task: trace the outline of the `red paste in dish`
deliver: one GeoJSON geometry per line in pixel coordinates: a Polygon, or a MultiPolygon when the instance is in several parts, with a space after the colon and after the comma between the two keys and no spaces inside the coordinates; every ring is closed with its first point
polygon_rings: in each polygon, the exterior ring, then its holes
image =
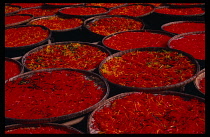
{"type": "Polygon", "coordinates": [[[201,33],[203,34],[195,34],[187,35],[183,37],[176,39],[172,40],[170,43],[170,48],[172,48],[180,50],[185,52],[191,54],[194,58],[202,60],[205,60],[205,33],[201,33]]]}
{"type": "MultiPolygon", "coordinates": [[[[46,126],[40,125],[37,127],[23,127],[9,130],[5,131],[5,134],[71,134],[71,132],[68,132],[60,128],[60,130],[58,127],[50,126],[46,126]]],[[[75,132],[72,132],[72,134],[75,134],[75,132]]]]}
{"type": "Polygon", "coordinates": [[[16,11],[20,9],[19,7],[7,6],[5,6],[5,14],[11,13],[16,11]]]}
{"type": "Polygon", "coordinates": [[[36,72],[30,77],[19,78],[13,81],[8,81],[5,85],[5,117],[20,119],[38,119],[56,117],[69,114],[75,113],[83,110],[88,108],[97,103],[103,98],[105,94],[102,88],[95,83],[95,81],[89,79],[82,73],[77,72],[73,71],[63,70],[57,70],[50,72],[36,72]]]}
{"type": "Polygon", "coordinates": [[[40,20],[35,20],[29,24],[36,25],[42,25],[52,30],[59,30],[70,29],[78,27],[82,25],[83,21],[82,19],[76,18],[61,18],[57,16],[53,16],[53,17],[38,19],[40,20]]]}
{"type": "Polygon", "coordinates": [[[20,15],[16,15],[14,16],[5,16],[5,25],[13,24],[16,23],[24,21],[29,19],[33,17],[29,16],[24,16],[20,15]]]}
{"type": "Polygon", "coordinates": [[[25,59],[25,63],[26,67],[32,70],[36,70],[50,68],[72,68],[86,70],[92,70],[98,67],[98,66],[102,60],[106,58],[109,54],[103,51],[96,47],[91,46],[86,44],[74,43],[68,43],[70,44],[53,45],[49,45],[43,48],[28,55],[25,59]]]}
{"type": "Polygon", "coordinates": [[[134,93],[115,100],[111,101],[111,103],[106,105],[102,108],[97,111],[93,114],[92,129],[96,131],[96,133],[101,134],[205,134],[205,103],[201,102],[194,98],[187,101],[182,98],[178,96],[172,95],[161,95],[147,94],[142,92],[140,93],[134,93]]]}
{"type": "Polygon", "coordinates": [[[110,34],[122,31],[133,30],[139,30],[143,28],[143,23],[139,21],[134,20],[134,19],[119,17],[109,17],[107,18],[102,18],[94,21],[87,24],[87,28],[91,31],[98,34],[105,36],[110,35],[110,34]]]}
{"type": "Polygon", "coordinates": [[[143,88],[158,87],[176,84],[184,81],[192,77],[196,72],[196,68],[194,63],[186,56],[180,53],[173,51],[169,51],[162,50],[158,51],[134,51],[126,53],[119,57],[114,57],[108,60],[104,63],[100,69],[101,74],[108,80],[113,83],[124,86],[133,87],[141,87],[143,88]]]}
{"type": "Polygon", "coordinates": [[[167,3],[171,5],[177,5],[182,6],[185,5],[183,6],[188,5],[199,5],[203,3],[167,3]]]}
{"type": "Polygon", "coordinates": [[[38,26],[39,27],[31,26],[26,26],[24,27],[10,28],[5,30],[5,47],[17,47],[29,45],[37,43],[42,41],[49,37],[49,31],[44,29],[43,28],[38,26]]]}
{"type": "Polygon", "coordinates": [[[190,15],[203,14],[205,12],[202,8],[198,8],[198,7],[196,8],[160,8],[155,10],[155,12],[164,14],[179,15],[190,15]]]}
{"type": "Polygon", "coordinates": [[[87,7],[73,7],[71,8],[66,8],[60,11],[60,12],[64,14],[75,15],[90,15],[99,14],[107,12],[107,10],[103,8],[99,8],[87,7]]]}
{"type": "Polygon", "coordinates": [[[123,51],[123,50],[134,49],[132,48],[150,47],[167,47],[167,44],[168,40],[172,37],[170,37],[166,35],[150,32],[123,32],[110,37],[104,40],[103,43],[110,48],[123,51]]]}
{"type": "Polygon", "coordinates": [[[108,8],[112,8],[118,6],[120,6],[127,3],[86,3],[86,6],[99,6],[108,8]]]}
{"type": "Polygon", "coordinates": [[[27,8],[34,7],[41,6],[45,3],[13,3],[10,5],[17,5],[22,7],[20,8],[27,8]]]}
{"type": "Polygon", "coordinates": [[[48,16],[56,14],[60,8],[46,8],[48,9],[42,8],[33,8],[29,9],[26,9],[19,12],[18,14],[31,14],[35,17],[48,16]]]}
{"type": "Polygon", "coordinates": [[[5,80],[7,80],[12,77],[17,75],[20,74],[21,70],[19,64],[16,63],[12,61],[5,60],[5,80]]]}
{"type": "Polygon", "coordinates": [[[72,5],[78,5],[83,3],[45,3],[49,5],[54,5],[58,6],[59,4],[59,6],[72,5]]]}
{"type": "Polygon", "coordinates": [[[204,93],[205,95],[205,78],[202,78],[200,81],[199,85],[200,91],[204,93]]]}
{"type": "Polygon", "coordinates": [[[168,25],[163,27],[163,30],[173,33],[179,34],[184,33],[198,31],[205,31],[205,23],[201,23],[189,22],[179,22],[181,23],[176,23],[168,25]]]}
{"type": "Polygon", "coordinates": [[[110,15],[123,15],[132,16],[136,17],[145,15],[153,11],[154,8],[150,7],[152,6],[137,5],[128,5],[130,6],[125,6],[114,9],[113,9],[107,14],[110,15]]]}

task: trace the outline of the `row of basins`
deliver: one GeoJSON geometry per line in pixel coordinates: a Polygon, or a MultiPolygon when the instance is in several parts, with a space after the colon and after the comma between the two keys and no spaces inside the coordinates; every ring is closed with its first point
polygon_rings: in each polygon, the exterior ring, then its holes
{"type": "Polygon", "coordinates": [[[5,123],[5,133],[36,134],[149,134],[189,134],[205,134],[205,128],[205,13],[205,3],[5,3],[5,10],[5,123]]]}

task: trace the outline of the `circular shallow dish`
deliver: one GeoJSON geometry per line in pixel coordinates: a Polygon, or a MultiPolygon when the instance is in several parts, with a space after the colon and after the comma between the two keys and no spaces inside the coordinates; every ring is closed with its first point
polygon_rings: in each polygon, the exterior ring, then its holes
{"type": "Polygon", "coordinates": [[[14,26],[23,24],[28,22],[34,18],[33,15],[29,14],[12,14],[14,15],[5,16],[5,22],[6,20],[6,18],[11,17],[15,17],[20,16],[24,17],[25,16],[29,16],[29,18],[21,21],[12,23],[10,24],[6,24],[6,22],[5,23],[5,27],[14,26]]]}
{"type": "MultiPolygon", "coordinates": [[[[201,34],[205,34],[205,31],[195,31],[197,32],[192,32],[184,33],[177,35],[176,35],[169,40],[168,43],[168,47],[173,49],[177,49],[176,48],[172,46],[172,42],[176,40],[179,40],[184,38],[187,40],[188,39],[190,38],[185,38],[186,37],[191,35],[192,37],[192,35],[201,34]]],[[[194,49],[192,53],[192,50],[190,53],[187,51],[183,49],[179,49],[181,48],[178,49],[188,53],[189,54],[191,53],[192,56],[199,61],[203,61],[205,60],[205,56],[201,58],[200,57],[199,58],[197,54],[199,53],[203,55],[204,54],[206,53],[204,52],[205,53],[200,52],[202,53],[198,52],[196,53],[194,52],[199,50],[198,49],[202,49],[205,51],[205,47],[201,47],[201,48],[197,47],[199,48],[197,49],[194,49]]],[[[195,44],[195,40],[191,38],[191,41],[188,42],[193,42],[193,40],[195,44]]],[[[185,45],[187,43],[183,44],[183,48],[185,45]]],[[[191,49],[192,49],[192,47],[191,47],[186,50],[191,49]]],[[[205,45],[206,44],[202,45],[205,46],[205,45]]],[[[205,44],[205,39],[204,42],[205,44]]],[[[196,44],[198,44],[197,42],[196,44]]]]}
{"type": "Polygon", "coordinates": [[[17,13],[22,9],[21,6],[11,5],[5,5],[5,15],[8,16],[6,15],[11,15],[17,13]],[[7,8],[16,8],[16,9],[11,11],[7,11],[7,8]]]}
{"type": "MultiPolygon", "coordinates": [[[[203,21],[173,21],[175,22],[170,22],[162,25],[161,28],[163,30],[170,33],[175,34],[173,35],[181,34],[181,33],[177,33],[170,31],[166,31],[168,30],[164,29],[164,27],[176,25],[184,23],[199,23],[197,24],[203,23],[205,25],[205,22],[203,21]]],[[[196,30],[196,29],[192,27],[190,27],[189,26],[189,30],[191,28],[192,31],[188,31],[188,32],[201,31],[205,31],[205,26],[204,29],[202,30],[196,30]]],[[[186,31],[182,33],[188,33],[187,32],[187,31],[183,30],[184,31],[186,31]]],[[[184,28],[187,30],[188,28],[184,28]]]]}
{"type": "MultiPolygon", "coordinates": [[[[10,54],[12,54],[13,57],[22,56],[27,52],[32,49],[39,46],[40,45],[46,43],[50,40],[52,33],[50,29],[44,26],[38,25],[16,25],[18,26],[13,26],[7,27],[6,26],[5,31],[8,29],[12,29],[24,27],[24,28],[31,27],[38,27],[44,30],[46,30],[46,31],[48,34],[49,35],[45,38],[35,43],[29,45],[25,45],[13,47],[5,47],[5,51],[7,55],[6,56],[8,55],[11,56],[10,54]]],[[[19,37],[21,37],[20,35],[19,37]]]]}
{"type": "MultiPolygon", "coordinates": [[[[57,15],[53,15],[51,16],[47,16],[34,19],[29,22],[28,25],[33,25],[33,22],[35,22],[39,20],[43,20],[48,19],[54,17],[56,17],[64,19],[72,19],[70,18],[74,19],[73,18],[81,20],[81,24],[75,27],[63,29],[62,30],[58,30],[52,29],[46,25],[40,24],[41,25],[42,25],[49,28],[52,32],[64,32],[74,30],[81,28],[83,23],[84,19],[72,17],[68,18],[70,17],[66,17],[57,15]]],[[[54,24],[56,24],[55,22],[54,24]]]]}
{"type": "MultiPolygon", "coordinates": [[[[40,127],[40,125],[43,127],[52,127],[56,129],[62,130],[68,132],[70,134],[84,134],[84,133],[75,128],[62,125],[63,124],[48,123],[45,123],[41,124],[14,124],[6,126],[5,127],[5,132],[11,130],[22,128],[33,128],[40,127]]],[[[31,134],[33,133],[29,133],[27,134],[31,134]]],[[[45,133],[47,134],[48,134],[50,133],[45,133]]],[[[43,134],[44,134],[44,133],[40,133],[43,134]]],[[[51,134],[53,134],[52,132],[51,134]]]]}
{"type": "Polygon", "coordinates": [[[127,3],[85,3],[85,6],[98,6],[108,8],[110,9],[123,6],[129,4],[127,3]]]}
{"type": "Polygon", "coordinates": [[[115,7],[111,9],[111,11],[107,14],[110,15],[125,15],[130,16],[137,17],[137,18],[146,16],[151,14],[155,11],[155,7],[153,5],[147,4],[127,4],[129,5],[124,5],[119,7],[115,7]],[[148,7],[152,9],[146,12],[147,9],[146,8],[148,7]],[[117,9],[118,13],[112,13],[116,11],[117,9]],[[129,9],[131,12],[131,14],[128,13],[129,9]],[[138,8],[138,6],[141,6],[141,8],[138,8]],[[137,8],[135,11],[132,9],[134,9],[137,8]],[[127,13],[122,13],[125,11],[127,13]],[[133,14],[138,14],[136,15],[131,15],[133,14]],[[131,6],[132,8],[130,8],[131,6]],[[137,11],[139,12],[136,12],[137,11]],[[142,12],[144,13],[141,13],[142,12]]]}
{"type": "Polygon", "coordinates": [[[155,8],[160,6],[164,6],[164,3],[128,3],[128,5],[137,4],[148,4],[154,6],[155,8]]]}
{"type": "Polygon", "coordinates": [[[182,18],[188,17],[192,17],[201,16],[205,14],[205,10],[202,8],[198,7],[190,8],[192,7],[185,8],[187,7],[182,8],[184,7],[178,7],[174,8],[176,7],[164,6],[159,6],[161,7],[157,7],[154,12],[155,13],[159,15],[160,15],[164,16],[162,15],[169,17],[169,16],[172,17],[184,17],[182,18]],[[170,14],[157,12],[159,9],[174,9],[175,11],[175,13],[177,13],[176,9],[177,10],[186,10],[190,9],[193,10],[190,12],[188,12],[190,13],[185,15],[181,14],[183,15],[178,14],[170,14]],[[200,9],[204,12],[200,13],[196,13],[192,14],[192,11],[196,9],[198,8],[200,9]]]}
{"type": "MultiPolygon", "coordinates": [[[[85,30],[87,30],[90,34],[94,35],[93,34],[99,37],[102,37],[112,34],[111,31],[109,34],[105,35],[101,34],[101,32],[97,33],[94,32],[90,30],[90,23],[93,23],[102,19],[111,18],[120,18],[127,19],[138,22],[142,25],[137,29],[134,30],[139,30],[143,29],[145,25],[142,20],[141,20],[138,18],[133,17],[124,15],[101,15],[103,16],[98,16],[90,18],[89,18],[85,20],[83,25],[85,30]]],[[[125,28],[125,30],[118,30],[112,33],[114,33],[128,30],[130,28],[125,28]]],[[[111,26],[107,26],[109,27],[113,27],[112,24],[111,26]]],[[[107,24],[102,24],[102,26],[105,25],[107,24]]],[[[111,28],[114,29],[116,28],[111,28]]],[[[114,27],[116,27],[115,25],[114,27]]]]}
{"type": "Polygon", "coordinates": [[[196,7],[203,6],[206,4],[204,3],[165,3],[166,6],[175,7],[196,7]]]}
{"type": "Polygon", "coordinates": [[[80,6],[86,4],[84,3],[45,3],[44,2],[45,6],[52,7],[56,7],[61,8],[71,6],[75,5],[73,6],[80,6]]]}
{"type": "Polygon", "coordinates": [[[39,6],[37,7],[33,7],[21,9],[19,12],[19,14],[32,14],[34,17],[35,18],[49,16],[57,14],[59,9],[61,8],[58,8],[54,7],[56,8],[43,6],[39,6]]]}
{"type": "MultiPolygon", "coordinates": [[[[4,118],[8,121],[9,121],[21,124],[31,124],[46,123],[58,121],[67,120],[73,120],[76,118],[81,117],[88,113],[92,111],[98,106],[108,97],[109,93],[109,86],[105,80],[99,75],[92,72],[76,69],[58,68],[54,68],[50,69],[41,69],[43,70],[30,71],[19,75],[12,78],[7,81],[5,81],[5,87],[7,84],[7,82],[15,81],[19,79],[20,78],[29,78],[33,76],[36,73],[44,72],[44,73],[56,71],[65,71],[81,73],[87,81],[91,79],[94,83],[96,87],[97,85],[99,89],[100,87],[104,93],[103,97],[101,97],[100,101],[90,106],[89,107],[79,111],[68,114],[57,116],[47,118],[33,119],[23,119],[6,117],[4,118]]],[[[58,111],[61,109],[57,108],[53,108],[56,109],[53,111],[58,111]]]]}
{"type": "Polygon", "coordinates": [[[197,75],[195,75],[199,72],[200,68],[200,67],[197,61],[190,55],[182,51],[174,49],[158,47],[149,47],[145,48],[139,48],[127,50],[119,52],[116,53],[109,56],[105,59],[103,60],[99,66],[99,74],[105,78],[109,83],[121,89],[125,89],[131,91],[146,91],[150,92],[155,91],[172,90],[176,90],[181,88],[187,84],[191,82],[195,79],[197,75]],[[192,62],[195,66],[195,72],[192,77],[181,82],[175,84],[165,85],[167,86],[151,87],[137,87],[125,86],[121,84],[117,84],[112,82],[107,78],[104,76],[102,71],[103,65],[111,59],[115,58],[116,57],[120,57],[125,54],[128,53],[133,52],[136,51],[168,51],[172,51],[180,53],[184,56],[186,56],[189,60],[193,61],[192,62]]]}
{"type": "Polygon", "coordinates": [[[204,78],[205,78],[205,69],[202,69],[199,73],[199,74],[194,81],[194,84],[197,90],[201,93],[205,95],[206,94],[202,91],[201,90],[201,89],[199,85],[200,85],[200,81],[204,78]]]}
{"type": "Polygon", "coordinates": [[[96,6],[70,6],[62,8],[58,11],[58,15],[59,14],[72,17],[77,17],[88,18],[101,15],[106,15],[109,11],[109,9],[104,7],[96,6]],[[100,9],[98,10],[102,9],[105,11],[98,13],[94,13],[90,14],[88,13],[83,15],[79,15],[79,9],[77,9],[78,13],[74,14],[69,13],[69,14],[67,13],[65,13],[62,11],[74,9],[71,11],[76,11],[76,8],[85,8],[83,9],[87,8],[100,9]]]}
{"type": "Polygon", "coordinates": [[[24,28],[31,27],[39,27],[43,29],[43,30],[47,30],[48,32],[48,37],[44,39],[39,41],[39,42],[33,44],[20,46],[18,47],[4,47],[9,50],[11,49],[16,50],[22,49],[33,48],[46,42],[51,38],[51,33],[52,33],[50,29],[44,26],[40,25],[20,25],[16,26],[13,26],[4,28],[7,30],[8,29],[17,28],[26,27],[24,28]]]}
{"type": "Polygon", "coordinates": [[[146,3],[144,4],[149,4],[154,6],[155,8],[161,6],[165,5],[163,4],[165,3],[146,3]]]}
{"type": "MultiPolygon", "coordinates": [[[[107,39],[109,39],[113,37],[113,38],[120,34],[122,34],[128,32],[135,32],[133,33],[138,32],[150,32],[155,34],[159,34],[167,36],[172,37],[175,35],[164,31],[156,30],[142,29],[144,30],[133,30],[118,32],[107,36],[102,39],[102,44],[109,49],[110,49],[117,52],[119,51],[123,51],[124,50],[115,49],[109,46],[104,43],[107,39]]],[[[141,44],[137,47],[135,48],[141,48],[141,44]]],[[[128,39],[129,39],[129,35],[128,37],[125,38],[128,39]]],[[[136,43],[138,40],[137,38],[136,43]]],[[[151,39],[153,39],[152,37],[151,39]]],[[[152,45],[151,47],[153,47],[152,45]]],[[[140,41],[139,42],[140,44],[140,41]]],[[[167,44],[166,45],[167,47],[167,44]]]]}
{"type": "MultiPolygon", "coordinates": [[[[57,42],[53,43],[40,46],[31,50],[25,54],[22,58],[22,62],[24,66],[27,70],[31,71],[33,69],[28,68],[26,63],[27,57],[36,52],[38,52],[44,48],[48,46],[61,45],[65,46],[65,45],[73,43],[78,44],[76,43],[83,45],[87,45],[91,47],[94,47],[107,54],[107,56],[111,55],[110,51],[103,47],[99,45],[86,42],[69,41],[68,41],[64,42],[57,42]]],[[[98,64],[97,66],[91,69],[88,70],[90,71],[94,71],[97,67],[98,69],[98,64]]],[[[92,56],[89,57],[93,58],[92,56]]],[[[99,63],[100,65],[100,62],[99,63]]]]}
{"type": "MultiPolygon", "coordinates": [[[[116,95],[108,99],[93,111],[89,116],[87,126],[88,133],[93,134],[103,134],[103,131],[100,131],[96,125],[94,125],[95,119],[94,121],[94,116],[96,112],[98,112],[104,108],[104,107],[108,107],[112,105],[112,102],[118,99],[120,99],[126,96],[134,94],[138,94],[140,92],[133,91],[131,92],[127,92],[116,95]]],[[[182,100],[188,101],[192,99],[195,99],[199,101],[200,102],[204,102],[205,104],[205,99],[200,97],[184,93],[177,92],[173,91],[166,91],[158,92],[160,91],[155,91],[151,94],[156,95],[163,95],[161,96],[170,95],[178,96],[182,98],[184,99],[182,100]]],[[[141,91],[144,93],[145,93],[147,92],[141,91]]],[[[127,109],[125,108],[124,108],[122,109],[127,109]]]]}
{"type": "MultiPolygon", "coordinates": [[[[5,57],[5,63],[7,61],[12,62],[18,65],[19,69],[20,70],[18,74],[20,74],[24,72],[24,66],[18,61],[11,58],[5,57]]],[[[6,74],[6,69],[8,68],[5,68],[5,76],[6,74]]],[[[5,67],[6,67],[6,66],[5,65],[5,67]]],[[[15,75],[14,74],[14,76],[15,76],[15,75]]],[[[5,78],[5,80],[6,80],[6,79],[5,78]]]]}
{"type": "Polygon", "coordinates": [[[15,5],[19,6],[23,9],[27,8],[38,7],[43,6],[44,3],[11,3],[11,5],[15,5]]]}

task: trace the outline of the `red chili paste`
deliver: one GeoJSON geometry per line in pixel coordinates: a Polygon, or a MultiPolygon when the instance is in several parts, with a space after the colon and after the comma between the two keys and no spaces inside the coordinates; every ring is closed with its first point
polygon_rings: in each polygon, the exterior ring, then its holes
{"type": "Polygon", "coordinates": [[[70,29],[75,28],[81,26],[83,22],[82,19],[76,18],[62,18],[55,16],[56,17],[44,18],[37,20],[35,20],[30,23],[33,25],[42,25],[52,30],[59,30],[70,29]]]}
{"type": "Polygon", "coordinates": [[[164,51],[135,51],[124,54],[121,56],[112,58],[103,64],[100,70],[103,76],[111,82],[117,84],[130,87],[142,87],[147,88],[154,87],[158,87],[176,84],[184,81],[190,78],[194,75],[196,70],[195,65],[188,57],[180,53],[173,51],[168,51],[162,50],[164,51]]]}
{"type": "Polygon", "coordinates": [[[31,18],[31,16],[24,16],[20,15],[16,15],[14,16],[5,16],[5,25],[13,24],[16,23],[21,22],[27,20],[31,18]]]}
{"type": "Polygon", "coordinates": [[[139,16],[143,16],[153,11],[154,8],[150,7],[152,6],[137,5],[127,5],[129,6],[118,7],[120,8],[113,9],[107,14],[110,15],[124,15],[137,17],[139,16]]]}
{"type": "Polygon", "coordinates": [[[201,8],[198,7],[194,8],[160,8],[155,10],[155,12],[164,14],[177,15],[190,15],[203,14],[205,11],[201,8]]]}
{"type": "Polygon", "coordinates": [[[97,111],[93,115],[94,122],[92,120],[93,126],[93,130],[97,130],[99,134],[205,134],[205,103],[201,102],[194,98],[188,101],[178,96],[172,95],[161,95],[147,94],[142,92],[140,93],[134,93],[113,101],[108,105],[97,111]]]}
{"type": "Polygon", "coordinates": [[[200,91],[204,93],[205,95],[205,89],[206,91],[205,86],[205,78],[203,78],[200,80],[199,87],[200,91]]]}
{"type": "Polygon", "coordinates": [[[168,25],[163,27],[163,30],[173,33],[179,34],[184,33],[198,31],[205,31],[205,23],[201,23],[189,22],[179,22],[181,23],[176,23],[168,25]]]}
{"type": "Polygon", "coordinates": [[[37,43],[42,41],[46,39],[49,35],[49,31],[47,30],[45,30],[41,27],[29,26],[24,27],[10,28],[5,30],[5,47],[17,47],[29,45],[37,43]]]}
{"type": "Polygon", "coordinates": [[[70,8],[66,8],[62,10],[61,9],[61,13],[65,14],[74,15],[90,15],[99,14],[107,12],[107,10],[103,8],[86,7],[72,7],[70,8]]]}
{"type": "Polygon", "coordinates": [[[93,22],[88,23],[87,25],[89,30],[95,33],[105,36],[109,35],[113,33],[124,31],[131,30],[139,30],[143,28],[143,26],[142,22],[137,21],[133,19],[120,17],[111,17],[107,18],[102,18],[97,20],[93,22]]]}
{"type": "Polygon", "coordinates": [[[19,64],[16,63],[12,61],[5,60],[5,80],[7,80],[12,77],[17,75],[20,74],[21,71],[20,68],[19,64]]]}
{"type": "Polygon", "coordinates": [[[19,14],[31,14],[35,17],[48,16],[56,14],[60,8],[32,8],[30,9],[26,9],[19,12],[19,14]]]}
{"type": "Polygon", "coordinates": [[[194,58],[202,60],[205,60],[205,33],[200,33],[202,34],[193,34],[187,35],[178,39],[175,39],[170,42],[170,48],[172,48],[180,50],[185,52],[191,54],[194,58]]]}
{"type": "Polygon", "coordinates": [[[73,68],[77,69],[90,70],[95,68],[99,65],[101,61],[107,57],[108,55],[107,53],[100,50],[99,48],[87,45],[88,44],[73,43],[69,43],[71,44],[55,45],[49,45],[38,51],[32,53],[28,56],[26,58],[25,64],[27,68],[31,69],[32,70],[36,70],[48,68],[73,68]]]}
{"type": "Polygon", "coordinates": [[[18,128],[10,130],[5,131],[5,134],[75,134],[73,131],[72,133],[64,130],[60,128],[58,128],[51,126],[46,126],[40,125],[37,127],[26,127],[18,128]]]}
{"type": "Polygon", "coordinates": [[[168,40],[172,37],[170,37],[166,35],[150,32],[124,32],[115,35],[108,38],[103,41],[104,45],[108,46],[110,48],[122,51],[125,50],[137,48],[148,47],[167,47],[167,44],[168,40]]]}
{"type": "Polygon", "coordinates": [[[5,85],[5,117],[20,119],[38,119],[56,117],[70,114],[78,112],[88,108],[97,103],[104,97],[104,92],[102,88],[97,85],[93,80],[88,79],[88,77],[83,74],[78,72],[65,70],[60,70],[62,71],[56,70],[58,71],[46,72],[39,72],[33,73],[35,74],[30,77],[19,78],[12,81],[8,81],[5,85]]]}

